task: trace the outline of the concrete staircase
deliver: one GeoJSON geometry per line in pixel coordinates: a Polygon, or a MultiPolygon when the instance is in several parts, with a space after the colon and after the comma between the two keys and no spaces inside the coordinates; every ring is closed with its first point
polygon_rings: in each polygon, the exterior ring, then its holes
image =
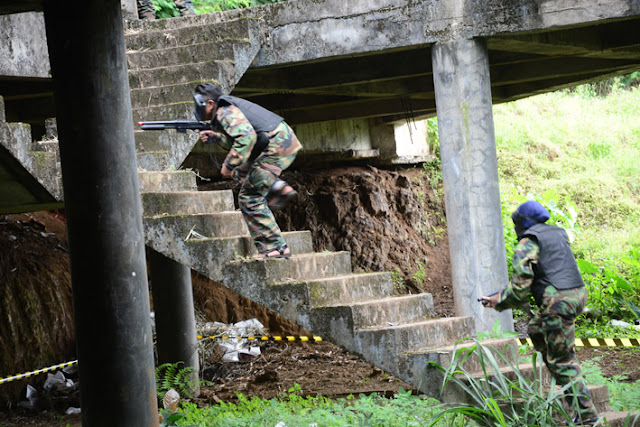
{"type": "MultiPolygon", "coordinates": [[[[436,318],[431,294],[393,296],[393,285],[390,272],[353,274],[349,252],[314,252],[309,231],[289,232],[284,235],[294,255],[289,259],[255,260],[256,252],[231,191],[202,192],[197,190],[195,172],[178,169],[198,138],[192,131],[182,135],[174,131],[146,132],[137,130],[137,120],[191,119],[193,87],[199,82],[216,81],[229,92],[252,61],[265,37],[263,22],[253,19],[235,19],[228,22],[216,15],[178,18],[154,21],[131,21],[126,31],[131,95],[146,245],[280,314],[317,335],[363,357],[367,361],[414,386],[424,393],[452,402],[465,400],[464,394],[452,387],[441,394],[442,374],[428,364],[434,362],[446,367],[451,360],[457,341],[475,336],[473,320],[467,317],[436,318]]],[[[43,182],[43,173],[33,166],[41,152],[51,162],[45,169],[60,172],[56,149],[23,142],[9,145],[12,152],[33,175],[43,182]],[[32,147],[27,154],[21,146],[32,147]]],[[[606,387],[594,387],[601,413],[609,411],[606,387]]],[[[502,339],[488,342],[499,350],[518,348],[516,339],[502,339]]],[[[469,358],[466,367],[477,375],[482,371],[476,359],[469,358]]],[[[61,201],[60,181],[49,190],[61,201]]],[[[610,424],[616,418],[618,414],[610,414],[610,424]]]]}
{"type": "Polygon", "coordinates": [[[158,132],[140,131],[137,123],[141,121],[193,119],[193,88],[200,82],[217,82],[225,92],[229,93],[246,70],[257,53],[266,36],[266,30],[263,21],[250,18],[240,18],[227,21],[219,21],[217,15],[205,15],[211,18],[203,23],[203,16],[189,17],[151,21],[127,21],[129,27],[125,32],[128,66],[138,165],[143,170],[158,171],[178,168],[198,141],[197,133],[191,132],[180,134],[173,130],[158,132]]]}
{"type": "MultiPolygon", "coordinates": [[[[60,161],[55,120],[48,120],[46,126],[47,132],[45,140],[33,142],[30,125],[22,123],[6,123],[4,99],[0,96],[0,149],[4,149],[15,161],[15,166],[24,170],[23,176],[29,175],[34,178],[31,185],[32,191],[43,193],[38,199],[50,199],[49,208],[45,205],[44,209],[53,209],[62,205],[59,201],[63,199],[60,161]]],[[[14,193],[11,188],[18,187],[22,184],[8,182],[9,176],[0,173],[0,180],[3,184],[0,188],[5,190],[0,192],[0,200],[20,194],[20,197],[30,197],[24,192],[14,193]]],[[[19,200],[26,205],[37,202],[37,200],[19,200]]]]}

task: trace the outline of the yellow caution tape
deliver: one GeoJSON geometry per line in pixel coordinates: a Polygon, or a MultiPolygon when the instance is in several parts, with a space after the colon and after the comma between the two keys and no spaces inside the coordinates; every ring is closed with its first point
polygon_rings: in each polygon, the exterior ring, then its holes
{"type": "Polygon", "coordinates": [[[307,342],[312,340],[316,342],[322,341],[322,338],[317,336],[310,337],[304,336],[294,337],[296,336],[214,336],[196,335],[197,339],[210,339],[215,340],[238,339],[254,340],[269,341],[303,341],[307,342]]]}
{"type": "Polygon", "coordinates": [[[60,369],[79,363],[75,360],[73,361],[67,362],[49,367],[30,372],[25,373],[9,377],[4,378],[0,378],[0,384],[1,384],[33,376],[52,371],[53,370],[60,369]]]}
{"type": "MultiPolygon", "coordinates": [[[[575,347],[629,347],[640,346],[640,339],[636,338],[588,338],[584,339],[575,339],[575,347]]],[[[518,338],[520,345],[527,344],[533,346],[533,344],[530,338],[518,338]]]]}

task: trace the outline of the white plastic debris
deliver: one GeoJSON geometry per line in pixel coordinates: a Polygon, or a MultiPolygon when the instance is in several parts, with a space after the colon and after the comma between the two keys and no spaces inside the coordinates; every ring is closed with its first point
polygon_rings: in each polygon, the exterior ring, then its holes
{"type": "Polygon", "coordinates": [[[58,371],[54,374],[48,373],[43,388],[47,391],[55,390],[59,390],[71,387],[73,387],[74,383],[71,379],[67,379],[64,375],[62,371],[58,371]]]}
{"type": "Polygon", "coordinates": [[[184,241],[191,240],[199,240],[206,239],[206,236],[203,235],[195,231],[195,224],[191,229],[188,234],[185,238],[184,241]]]}
{"type": "Polygon", "coordinates": [[[177,407],[180,400],[180,394],[173,388],[168,390],[165,394],[163,398],[163,408],[169,410],[174,413],[177,411],[177,407]]]}
{"type": "Polygon", "coordinates": [[[636,325],[633,325],[627,322],[613,319],[610,323],[613,326],[617,326],[625,328],[629,328],[636,329],[640,330],[640,326],[636,325]]]}
{"type": "Polygon", "coordinates": [[[28,400],[18,402],[18,407],[30,409],[36,408],[35,407],[39,398],[37,390],[31,385],[27,385],[26,394],[26,399],[28,400]]]}
{"type": "Polygon", "coordinates": [[[69,415],[72,414],[81,414],[81,408],[71,407],[69,407],[65,412],[65,414],[69,415]]]}
{"type": "Polygon", "coordinates": [[[222,361],[226,362],[235,362],[251,360],[261,354],[260,347],[256,346],[251,346],[251,341],[242,338],[251,336],[256,337],[264,335],[264,326],[256,319],[250,319],[230,325],[223,324],[219,322],[209,323],[205,324],[203,329],[213,336],[227,336],[228,338],[220,341],[218,345],[223,353],[222,361]]]}

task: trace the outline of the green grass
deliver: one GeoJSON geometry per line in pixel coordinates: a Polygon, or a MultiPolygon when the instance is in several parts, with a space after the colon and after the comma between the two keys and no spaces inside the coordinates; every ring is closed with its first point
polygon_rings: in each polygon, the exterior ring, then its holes
{"type": "Polygon", "coordinates": [[[566,196],[577,206],[581,232],[573,244],[575,254],[591,261],[601,258],[614,258],[626,255],[631,248],[640,245],[640,123],[640,90],[618,90],[605,97],[595,97],[585,90],[579,89],[572,93],[558,92],[541,95],[494,107],[494,117],[501,189],[505,192],[513,189],[523,195],[527,193],[539,194],[552,190],[563,200],[566,196]]]}
{"type": "MultiPolygon", "coordinates": [[[[333,400],[322,396],[308,397],[300,397],[301,389],[297,384],[289,390],[289,394],[277,399],[264,400],[256,398],[249,399],[240,394],[238,403],[222,403],[205,408],[199,408],[193,403],[183,402],[177,414],[173,415],[174,421],[168,415],[163,425],[222,427],[237,426],[248,427],[277,426],[281,427],[314,426],[424,426],[440,411],[439,402],[433,399],[414,395],[409,391],[401,391],[389,400],[374,394],[354,396],[333,400]]],[[[445,417],[442,425],[451,427],[468,425],[462,416],[452,414],[445,417]]]]}

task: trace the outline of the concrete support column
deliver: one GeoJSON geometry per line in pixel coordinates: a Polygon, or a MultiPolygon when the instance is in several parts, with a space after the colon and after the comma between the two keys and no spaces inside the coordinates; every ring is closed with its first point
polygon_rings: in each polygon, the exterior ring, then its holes
{"type": "Polygon", "coordinates": [[[191,276],[191,269],[149,248],[149,256],[151,283],[156,325],[158,364],[183,362],[185,366],[194,368],[193,375],[192,389],[194,396],[199,395],[199,359],[191,276]]]}
{"type": "Polygon", "coordinates": [[[483,294],[488,294],[504,287],[509,281],[505,253],[504,236],[502,224],[493,120],[489,68],[486,46],[484,40],[456,40],[437,44],[432,47],[432,58],[448,229],[456,315],[474,317],[477,330],[486,331],[491,329],[496,318],[500,318],[502,330],[513,330],[513,320],[511,310],[501,313],[483,307],[476,299],[483,294]]]}
{"type": "Polygon", "coordinates": [[[159,425],[144,238],[135,149],[121,6],[118,0],[73,0],[62,3],[52,0],[44,0],[46,32],[53,78],[70,252],[77,353],[79,363],[82,418],[83,426],[155,426],[159,425]]]}
{"type": "Polygon", "coordinates": [[[121,0],[122,13],[124,19],[138,19],[138,15],[137,4],[136,0],[121,0]]]}

